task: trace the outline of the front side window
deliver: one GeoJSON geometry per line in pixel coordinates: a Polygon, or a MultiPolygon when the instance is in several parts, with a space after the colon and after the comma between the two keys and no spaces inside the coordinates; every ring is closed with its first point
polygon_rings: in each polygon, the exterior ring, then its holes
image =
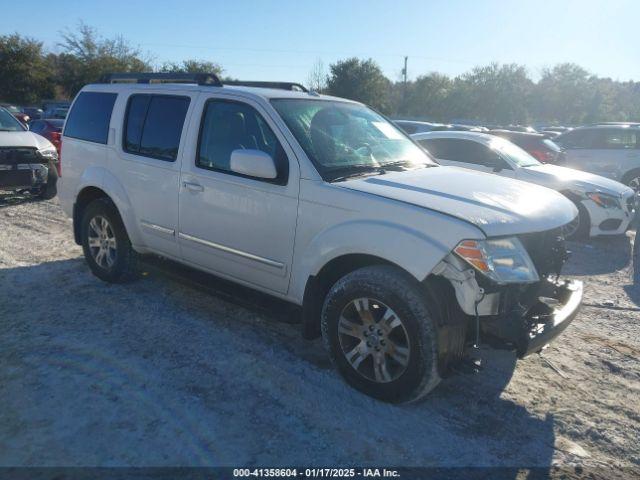
{"type": "Polygon", "coordinates": [[[263,118],[253,107],[241,102],[222,100],[209,100],[206,105],[202,121],[196,165],[201,168],[228,173],[232,173],[230,167],[231,154],[234,150],[245,149],[260,150],[269,154],[276,164],[277,176],[271,183],[286,184],[288,177],[288,159],[284,150],[276,136],[263,118]]]}
{"type": "Polygon", "coordinates": [[[603,129],[599,130],[599,134],[596,138],[593,148],[600,149],[635,149],[637,144],[637,131],[626,128],[619,128],[617,129],[603,129]]]}
{"type": "Polygon", "coordinates": [[[372,110],[362,105],[339,101],[296,99],[272,99],[271,103],[278,112],[322,177],[329,182],[358,171],[375,171],[400,165],[415,167],[435,164],[426,152],[409,139],[400,129],[372,110]]]}
{"type": "Polygon", "coordinates": [[[117,93],[93,92],[81,92],[74,103],[71,111],[68,116],[64,132],[64,136],[92,142],[105,144],[107,143],[109,127],[113,106],[117,97],[117,93]]]}
{"type": "Polygon", "coordinates": [[[10,112],[0,106],[0,131],[10,131],[17,132],[24,131],[25,128],[10,112]]]}
{"type": "Polygon", "coordinates": [[[182,132],[190,101],[189,97],[181,97],[162,95],[137,94],[130,97],[125,118],[123,149],[130,153],[167,161],[176,161],[182,132]]]}

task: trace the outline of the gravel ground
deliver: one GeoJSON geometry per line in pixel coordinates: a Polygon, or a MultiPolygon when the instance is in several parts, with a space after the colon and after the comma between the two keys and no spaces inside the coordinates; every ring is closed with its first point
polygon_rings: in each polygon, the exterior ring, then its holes
{"type": "Polygon", "coordinates": [[[0,204],[0,466],[112,466],[241,465],[274,466],[309,465],[447,466],[565,467],[575,474],[589,469],[624,478],[640,476],[640,310],[640,275],[634,277],[633,235],[570,245],[574,253],[565,271],[586,282],[585,307],[563,336],[543,353],[516,363],[512,353],[486,351],[486,368],[479,374],[448,377],[422,404],[395,407],[371,399],[347,387],[332,369],[319,341],[303,341],[285,305],[204,275],[193,275],[166,262],[150,262],[141,281],[125,286],[105,284],[90,274],[72,237],[71,224],[55,202],[34,202],[18,197],[1,197],[0,204]]]}

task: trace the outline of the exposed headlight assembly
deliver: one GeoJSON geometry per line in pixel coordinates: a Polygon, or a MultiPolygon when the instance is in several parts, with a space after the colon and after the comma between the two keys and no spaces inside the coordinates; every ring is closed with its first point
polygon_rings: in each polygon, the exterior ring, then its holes
{"type": "Polygon", "coordinates": [[[53,148],[46,148],[38,150],[38,154],[42,157],[47,160],[51,160],[55,162],[58,160],[58,155],[56,149],[52,147],[53,148]]]}
{"type": "Polygon", "coordinates": [[[487,277],[500,284],[519,283],[531,283],[539,281],[539,277],[531,259],[519,239],[515,237],[481,240],[462,240],[454,250],[457,255],[487,277]]]}
{"type": "Polygon", "coordinates": [[[586,193],[587,197],[599,206],[606,209],[611,208],[622,208],[619,201],[617,197],[608,194],[597,192],[586,193]]]}

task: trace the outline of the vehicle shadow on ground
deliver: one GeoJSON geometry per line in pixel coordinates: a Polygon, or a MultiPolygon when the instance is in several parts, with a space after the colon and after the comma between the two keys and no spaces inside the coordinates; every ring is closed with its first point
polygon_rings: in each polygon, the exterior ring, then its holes
{"type": "Polygon", "coordinates": [[[28,193],[2,192],[0,192],[0,208],[3,208],[23,204],[35,202],[43,200],[28,193]]]}
{"type": "Polygon", "coordinates": [[[151,258],[143,263],[144,278],[130,285],[108,285],[91,276],[81,258],[1,270],[0,285],[0,318],[7,334],[0,355],[0,385],[0,443],[6,446],[0,454],[0,464],[107,465],[221,465],[284,466],[299,465],[473,467],[444,473],[447,478],[523,478],[519,466],[537,467],[528,478],[548,478],[554,453],[554,417],[538,418],[510,399],[507,387],[515,369],[515,357],[511,352],[483,351],[487,367],[479,374],[449,376],[423,403],[395,406],[376,401],[347,387],[332,369],[319,341],[302,340],[291,305],[213,277],[151,258]]]}
{"type": "Polygon", "coordinates": [[[571,252],[570,261],[563,269],[563,274],[587,276],[611,273],[617,271],[622,270],[628,267],[632,259],[632,253],[633,245],[629,236],[622,235],[607,237],[598,237],[579,242],[567,242],[567,248],[571,252]],[[606,261],[593,261],[594,256],[606,258],[606,261]]]}

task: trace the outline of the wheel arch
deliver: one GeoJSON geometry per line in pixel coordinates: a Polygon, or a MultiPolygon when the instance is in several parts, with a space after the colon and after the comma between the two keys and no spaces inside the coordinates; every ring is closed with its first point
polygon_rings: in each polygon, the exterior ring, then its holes
{"type": "Polygon", "coordinates": [[[633,178],[637,176],[640,176],[640,167],[638,167],[630,170],[624,174],[621,180],[622,184],[628,185],[628,182],[633,178]]]}
{"type": "Polygon", "coordinates": [[[396,267],[401,270],[406,271],[396,264],[384,258],[369,254],[351,253],[338,256],[329,261],[315,274],[308,277],[304,291],[302,306],[302,328],[303,338],[312,339],[320,336],[320,316],[325,297],[331,288],[340,278],[357,269],[374,265],[388,265],[396,267]]]}
{"type": "Polygon", "coordinates": [[[98,198],[107,198],[113,202],[124,224],[133,245],[137,245],[141,243],[141,236],[139,230],[136,226],[135,218],[130,200],[124,188],[116,177],[104,168],[93,168],[87,170],[83,176],[80,183],[73,207],[73,214],[74,236],[76,243],[80,243],[80,224],[84,210],[89,203],[98,198]]]}

